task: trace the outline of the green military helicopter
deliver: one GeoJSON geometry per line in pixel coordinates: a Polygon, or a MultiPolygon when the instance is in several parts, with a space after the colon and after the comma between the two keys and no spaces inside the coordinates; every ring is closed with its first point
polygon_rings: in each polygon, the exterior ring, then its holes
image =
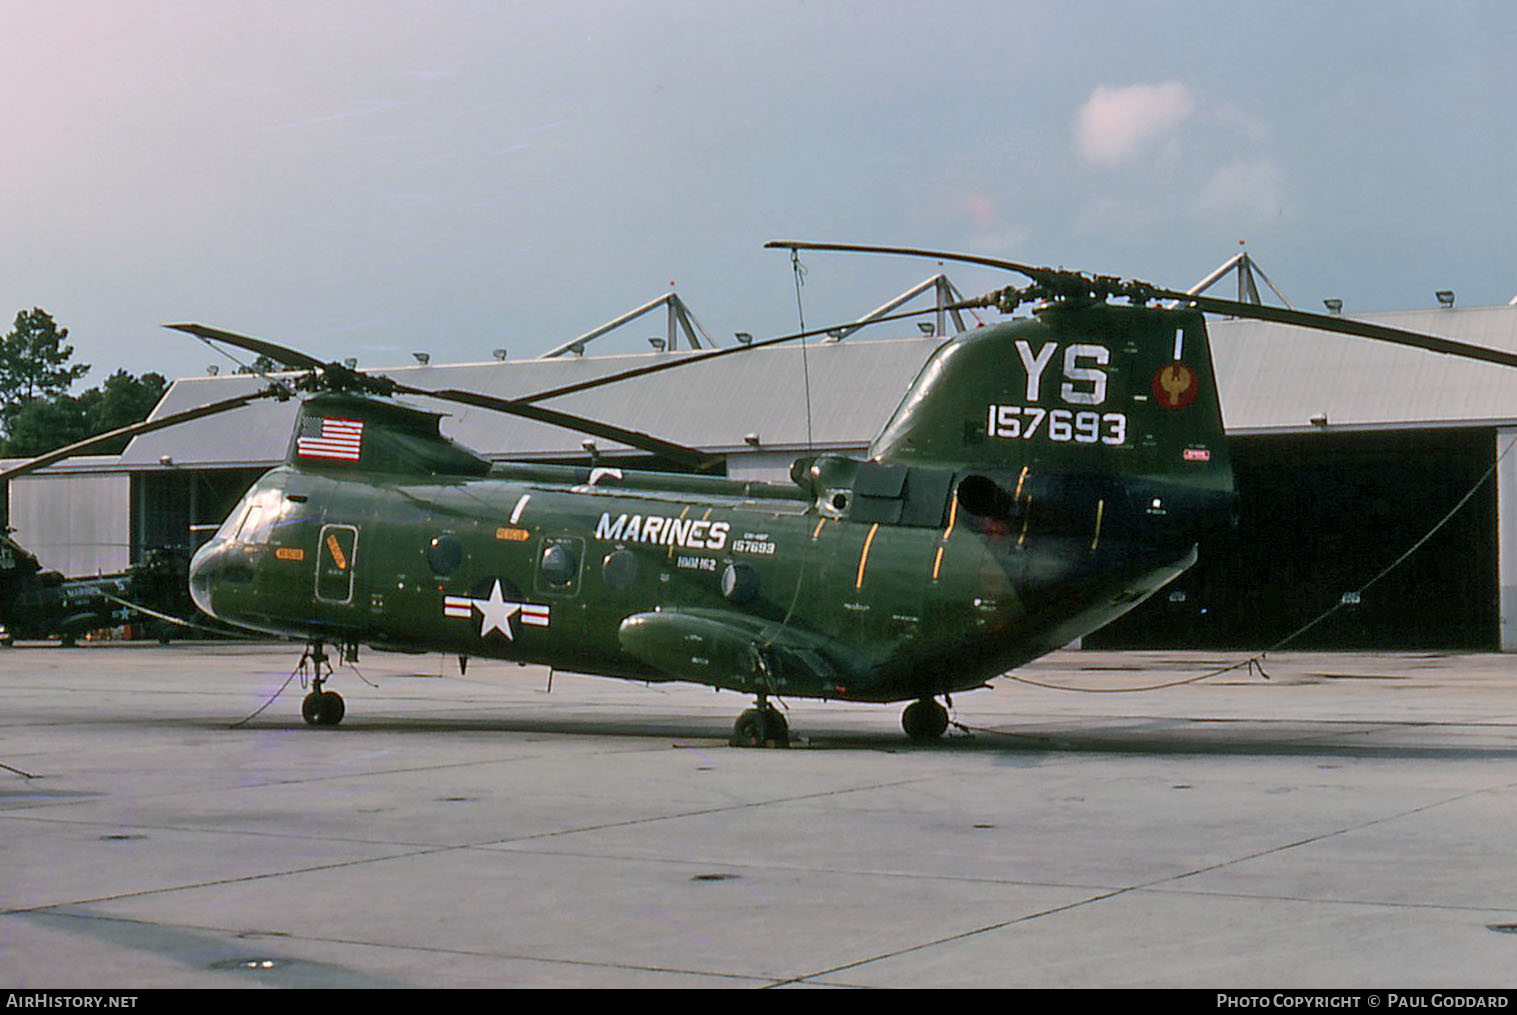
{"type": "MultiPolygon", "coordinates": [[[[746,482],[703,474],[720,463],[705,452],[540,405],[555,396],[828,331],[822,329],[684,357],[517,399],[411,387],[277,345],[195,324],[171,327],[258,353],[303,372],[299,380],[125,429],[141,433],[270,397],[302,399],[285,461],[257,481],[190,565],[190,593],[202,611],[236,626],[308,642],[316,673],[301,712],[313,726],[340,723],[346,706],[329,688],[328,645],[350,660],[359,646],[506,659],[641,681],[689,681],[755,696],[734,727],[734,745],[785,745],[789,729],[771,697],[909,703],[901,721],[911,739],[935,740],[949,725],[944,701],[1101,627],[1134,607],[1193,564],[1200,535],[1231,520],[1235,495],[1205,319],[1207,311],[1314,327],[1517,367],[1515,355],[1362,322],[1178,292],[1136,282],[933,250],[781,241],[772,248],[900,254],[958,260],[1016,271],[1032,280],[962,304],[1032,314],[950,337],[931,356],[863,460],[824,454],[796,460],[789,483],[746,482]],[[484,407],[578,430],[682,463],[691,473],[492,462],[442,435],[439,416],[398,400],[407,394],[484,407]]],[[[43,464],[86,449],[78,444],[37,461],[43,464]]]]}
{"type": "Polygon", "coordinates": [[[184,617],[195,615],[185,586],[190,553],[173,548],[155,548],[144,554],[142,560],[125,571],[74,578],[43,567],[36,555],[16,541],[9,530],[0,530],[0,644],[11,646],[19,639],[44,639],[56,636],[63,647],[73,646],[86,632],[119,626],[140,619],[160,642],[167,643],[184,617]]]}

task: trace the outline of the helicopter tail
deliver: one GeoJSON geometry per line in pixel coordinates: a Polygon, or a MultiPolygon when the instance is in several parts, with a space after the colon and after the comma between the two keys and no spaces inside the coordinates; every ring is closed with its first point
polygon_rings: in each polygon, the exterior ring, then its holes
{"type": "Polygon", "coordinates": [[[1072,526],[1097,533],[1133,525],[1145,541],[1194,542],[1200,526],[1229,517],[1235,494],[1205,318],[1197,311],[1096,304],[1051,306],[1033,317],[963,333],[941,347],[928,361],[869,451],[873,462],[953,470],[958,505],[972,514],[1059,529],[1072,526]]]}

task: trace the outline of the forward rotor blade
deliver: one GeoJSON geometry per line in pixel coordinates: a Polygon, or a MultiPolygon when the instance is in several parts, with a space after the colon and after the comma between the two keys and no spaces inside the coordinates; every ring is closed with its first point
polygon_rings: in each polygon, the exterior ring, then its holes
{"type": "Polygon", "coordinates": [[[721,458],[695,448],[664,440],[642,432],[629,430],[575,415],[515,400],[509,400],[458,389],[425,389],[397,383],[394,390],[401,393],[432,398],[496,411],[610,440],[659,455],[702,471],[720,463],[721,458]]]}
{"type": "Polygon", "coordinates": [[[149,432],[238,408],[265,397],[271,397],[270,388],[252,393],[233,397],[156,419],[126,426],[94,436],[0,471],[0,483],[21,476],[114,440],[149,432]]]}
{"type": "Polygon", "coordinates": [[[1156,297],[1189,303],[1204,311],[1326,331],[1385,342],[1510,367],[1517,367],[1517,354],[1418,332],[1414,332],[1356,319],[1218,298],[1156,289],[1156,297]]]}
{"type": "Polygon", "coordinates": [[[489,409],[576,431],[654,453],[693,468],[706,469],[720,462],[720,458],[690,447],[664,440],[642,432],[629,430],[571,414],[458,389],[425,389],[401,384],[388,378],[352,370],[340,364],[323,362],[305,353],[264,340],[197,324],[176,324],[169,327],[208,341],[224,342],[300,369],[318,370],[335,377],[340,383],[357,386],[384,394],[400,392],[489,409]]]}
{"type": "Polygon", "coordinates": [[[357,389],[380,395],[390,394],[393,390],[391,383],[385,376],[367,374],[341,363],[322,361],[303,352],[261,339],[196,324],[174,324],[166,327],[193,335],[208,343],[219,342],[250,351],[296,369],[309,371],[307,377],[291,386],[276,378],[269,378],[293,396],[296,387],[310,388],[315,377],[321,376],[329,386],[338,389],[357,389]]]}
{"type": "Polygon", "coordinates": [[[206,341],[216,341],[247,350],[297,369],[324,369],[327,364],[305,353],[264,340],[234,333],[198,324],[184,323],[165,325],[165,327],[186,333],[206,341]]]}

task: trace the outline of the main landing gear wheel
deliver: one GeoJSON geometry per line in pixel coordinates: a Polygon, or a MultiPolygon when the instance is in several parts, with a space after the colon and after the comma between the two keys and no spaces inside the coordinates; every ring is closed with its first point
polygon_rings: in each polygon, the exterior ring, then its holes
{"type": "Polygon", "coordinates": [[[902,726],[908,737],[915,742],[927,742],[934,741],[941,737],[948,727],[949,717],[947,709],[932,698],[924,698],[906,707],[902,717],[902,726]]]}
{"type": "Polygon", "coordinates": [[[730,745],[736,747],[789,747],[788,723],[780,712],[768,704],[761,704],[757,707],[747,710],[736,721],[730,745]]]}
{"type": "Polygon", "coordinates": [[[337,692],[312,690],[302,701],[302,715],[306,723],[313,726],[336,726],[341,722],[345,714],[345,704],[343,699],[337,692]]]}

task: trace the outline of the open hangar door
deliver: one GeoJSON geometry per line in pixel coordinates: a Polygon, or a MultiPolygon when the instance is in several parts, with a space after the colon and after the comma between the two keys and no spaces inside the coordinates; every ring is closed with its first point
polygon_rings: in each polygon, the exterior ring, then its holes
{"type": "Polygon", "coordinates": [[[1427,534],[1478,483],[1485,482],[1449,522],[1400,565],[1338,611],[1289,643],[1290,649],[1341,649],[1494,651],[1500,648],[1497,481],[1490,473],[1496,458],[1496,431],[1491,428],[1312,433],[1234,438],[1229,442],[1239,498],[1236,527],[1201,544],[1198,565],[1129,614],[1083,642],[1091,648],[1218,648],[1255,651],[1275,645],[1375,578],[1427,534]]]}
{"type": "Polygon", "coordinates": [[[268,469],[248,467],[210,470],[164,470],[134,473],[132,479],[134,549],[139,553],[156,548],[176,548],[192,551],[205,542],[240,500],[251,484],[268,469]]]}

